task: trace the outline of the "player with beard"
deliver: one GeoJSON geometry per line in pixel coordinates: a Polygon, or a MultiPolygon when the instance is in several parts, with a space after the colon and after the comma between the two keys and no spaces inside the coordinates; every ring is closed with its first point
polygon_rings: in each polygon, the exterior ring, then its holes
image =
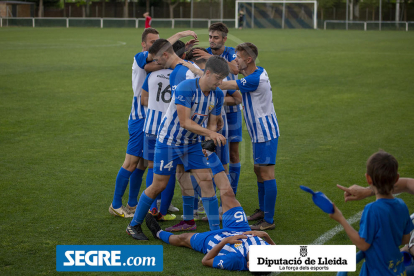
{"type": "Polygon", "coordinates": [[[254,215],[259,215],[255,219],[263,218],[253,225],[251,225],[252,230],[266,230],[275,228],[274,217],[277,189],[274,170],[275,168],[279,132],[279,128],[273,103],[272,90],[268,75],[265,69],[256,65],[255,61],[258,55],[258,49],[253,43],[242,43],[236,47],[236,52],[237,56],[236,60],[239,70],[245,77],[240,80],[234,80],[223,82],[220,88],[224,90],[238,90],[242,93],[244,108],[244,116],[247,128],[252,142],[254,165],[254,171],[257,177],[259,207],[251,217],[247,220],[253,220],[254,215]]]}

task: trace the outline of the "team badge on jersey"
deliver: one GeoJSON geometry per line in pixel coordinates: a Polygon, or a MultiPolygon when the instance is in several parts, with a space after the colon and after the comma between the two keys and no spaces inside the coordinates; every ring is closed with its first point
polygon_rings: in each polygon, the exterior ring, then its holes
{"type": "Polygon", "coordinates": [[[214,103],[215,102],[211,101],[209,107],[208,108],[210,112],[214,107],[214,103]]]}

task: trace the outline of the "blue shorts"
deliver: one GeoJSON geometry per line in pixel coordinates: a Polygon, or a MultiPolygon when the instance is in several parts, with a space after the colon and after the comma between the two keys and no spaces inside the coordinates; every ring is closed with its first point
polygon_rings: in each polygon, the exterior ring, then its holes
{"type": "Polygon", "coordinates": [[[229,143],[228,140],[224,146],[217,146],[216,149],[216,153],[220,160],[223,165],[225,165],[229,163],[229,143]]]}
{"type": "Polygon", "coordinates": [[[200,142],[192,144],[179,146],[175,145],[168,145],[161,142],[157,139],[156,143],[154,161],[154,173],[160,175],[170,175],[175,174],[176,170],[176,166],[183,163],[185,171],[189,171],[193,169],[203,169],[210,168],[207,162],[207,158],[203,155],[201,144],[200,142]]]}
{"type": "Polygon", "coordinates": [[[155,146],[156,144],[157,136],[152,134],[145,133],[144,139],[143,152],[143,158],[146,160],[150,161],[154,161],[155,146]]]}
{"type": "Polygon", "coordinates": [[[145,121],[145,117],[144,119],[130,120],[128,122],[129,139],[126,153],[130,155],[136,156],[139,157],[143,157],[144,132],[143,129],[145,121]]]}
{"type": "Polygon", "coordinates": [[[226,113],[228,126],[228,138],[229,142],[241,142],[242,140],[242,115],[241,111],[236,112],[226,113]]]}
{"type": "Polygon", "coordinates": [[[191,237],[190,241],[191,247],[195,250],[206,254],[208,249],[211,249],[211,246],[209,246],[209,242],[213,239],[215,235],[220,234],[224,232],[234,231],[241,232],[252,231],[247,221],[247,218],[242,207],[234,207],[223,214],[223,229],[222,229],[200,233],[197,233],[191,237]]]}
{"type": "Polygon", "coordinates": [[[276,158],[278,142],[278,138],[276,138],[265,142],[257,143],[252,143],[253,153],[254,164],[265,165],[275,165],[276,163],[276,158]]]}

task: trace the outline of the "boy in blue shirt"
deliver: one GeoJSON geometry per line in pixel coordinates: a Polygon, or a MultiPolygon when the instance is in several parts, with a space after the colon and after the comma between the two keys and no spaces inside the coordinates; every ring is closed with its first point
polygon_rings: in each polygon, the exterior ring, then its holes
{"type": "Polygon", "coordinates": [[[367,162],[366,180],[376,195],[376,201],[368,204],[364,209],[360,223],[359,233],[348,223],[338,208],[334,206],[335,212],[329,216],[337,221],[343,226],[345,231],[353,243],[361,250],[365,252],[365,261],[359,275],[394,275],[403,276],[407,274],[403,262],[403,256],[400,252],[399,245],[408,243],[410,235],[410,231],[414,229],[414,226],[410,218],[407,206],[401,199],[395,198],[392,194],[394,184],[398,181],[399,177],[398,170],[398,162],[393,156],[383,151],[379,151],[371,156],[367,162]]]}

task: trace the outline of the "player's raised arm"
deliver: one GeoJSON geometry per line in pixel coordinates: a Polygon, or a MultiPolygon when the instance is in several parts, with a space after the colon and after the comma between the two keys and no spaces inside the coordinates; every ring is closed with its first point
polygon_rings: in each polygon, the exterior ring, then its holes
{"type": "Polygon", "coordinates": [[[173,44],[178,40],[184,37],[191,36],[196,40],[197,40],[197,35],[194,31],[189,30],[185,31],[179,32],[175,34],[169,38],[167,40],[172,44],[173,44]]]}
{"type": "Polygon", "coordinates": [[[231,73],[235,75],[238,75],[239,73],[238,65],[237,64],[235,60],[234,60],[230,62],[228,62],[228,63],[230,70],[231,73]]]}

